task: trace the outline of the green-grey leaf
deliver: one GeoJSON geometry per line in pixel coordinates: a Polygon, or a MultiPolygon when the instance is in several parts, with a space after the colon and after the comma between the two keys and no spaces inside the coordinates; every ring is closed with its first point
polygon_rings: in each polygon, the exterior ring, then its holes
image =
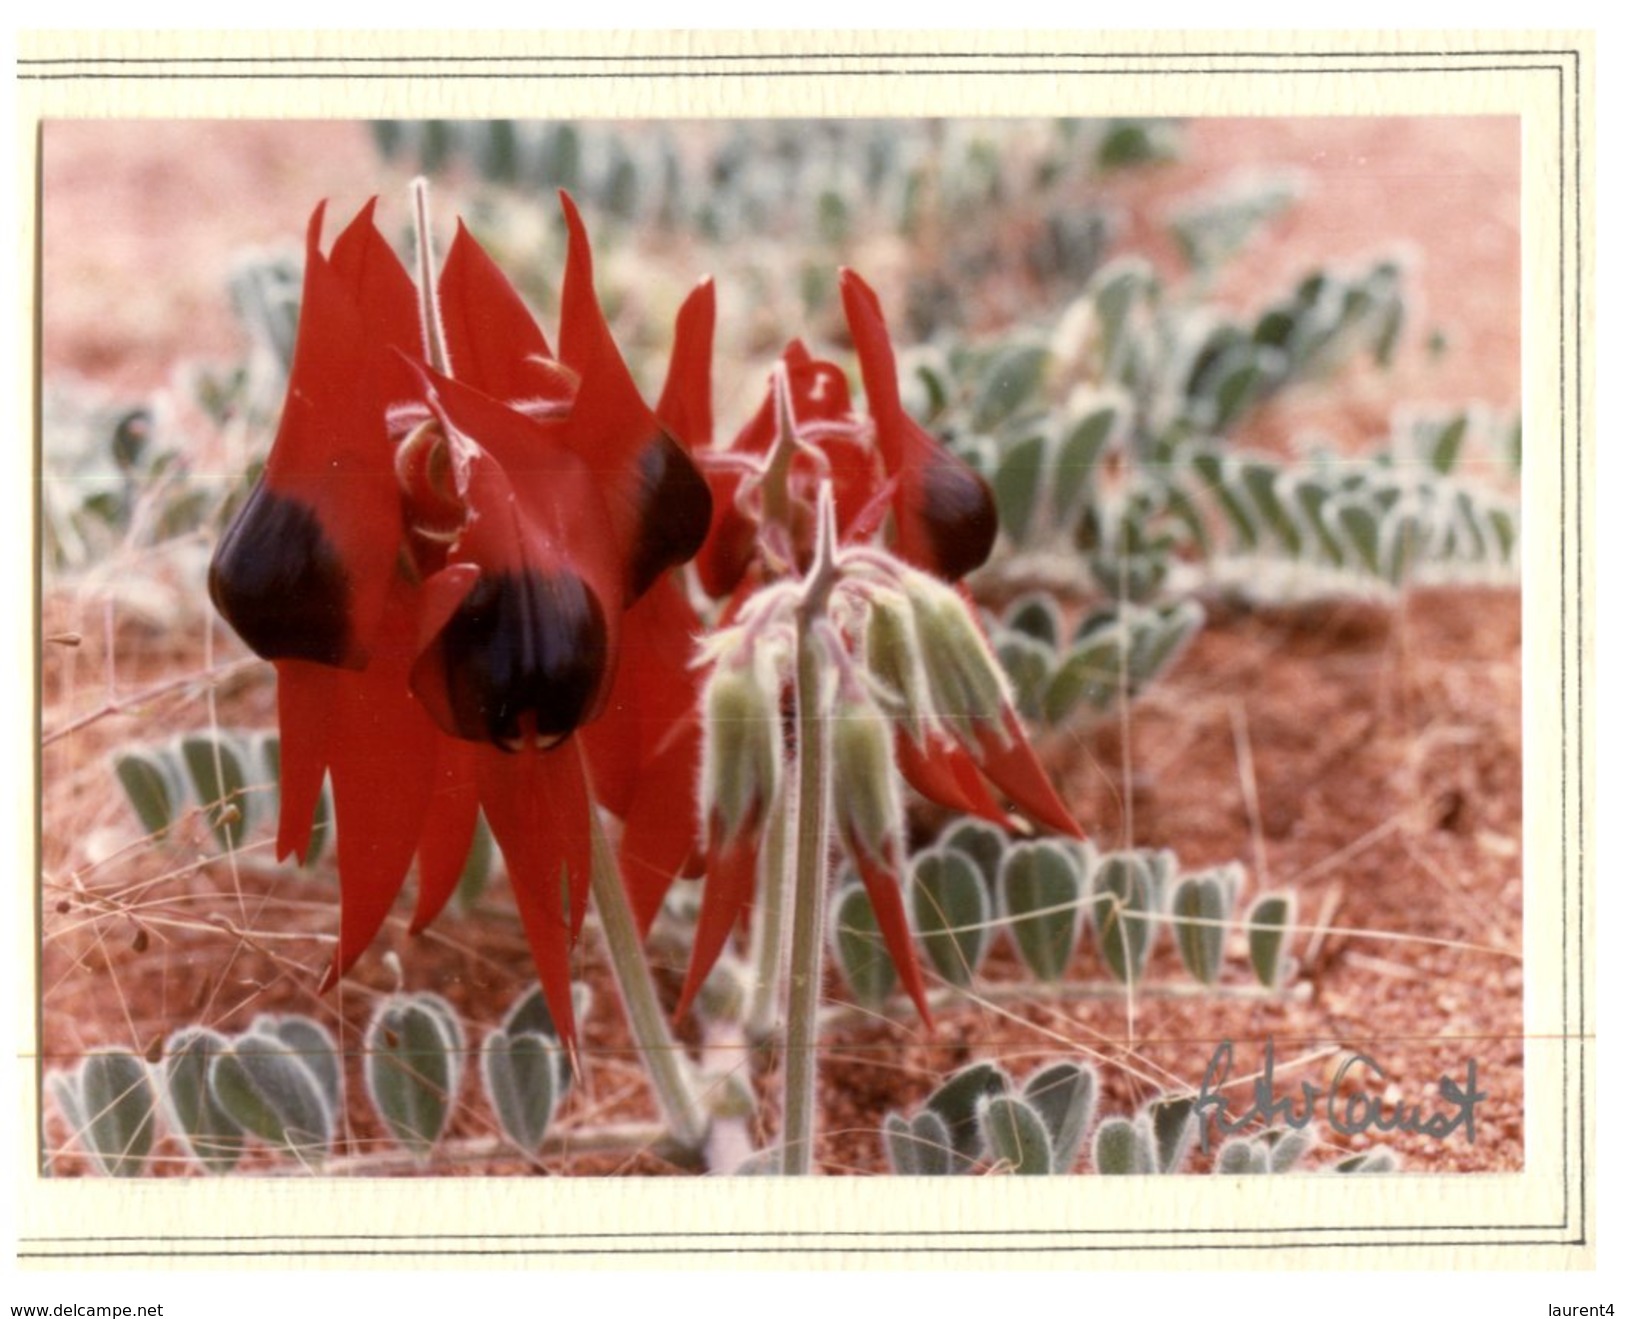
{"type": "Polygon", "coordinates": [[[1021,1098],[1011,1095],[1000,1095],[984,1099],[979,1118],[984,1139],[994,1160],[1008,1172],[1019,1175],[1049,1175],[1053,1170],[1053,1157],[1048,1133],[1040,1114],[1021,1098]]]}
{"type": "Polygon", "coordinates": [[[1004,626],[1052,649],[1060,644],[1062,627],[1059,612],[1052,596],[1040,594],[1024,596],[1010,605],[1003,615],[1004,626]]]}
{"type": "Polygon", "coordinates": [[[1071,1172],[1092,1122],[1099,1088],[1098,1075],[1091,1066],[1063,1060],[1042,1069],[1029,1077],[1023,1088],[1023,1097],[1042,1118],[1049,1136],[1054,1170],[1061,1173],[1071,1172]]]}
{"type": "Polygon", "coordinates": [[[523,1152],[534,1155],[539,1152],[562,1091],[560,1080],[566,1070],[561,1064],[560,1046],[552,1036],[528,1032],[513,1037],[500,1029],[487,1036],[482,1051],[482,1076],[488,1098],[506,1137],[523,1152]]]}
{"type": "Polygon", "coordinates": [[[1182,652],[1205,622],[1205,613],[1198,601],[1187,599],[1175,603],[1160,611],[1149,611],[1136,616],[1130,645],[1129,684],[1131,693],[1137,693],[1159,678],[1182,652]]]}
{"type": "Polygon", "coordinates": [[[242,845],[250,825],[246,791],[248,779],[244,755],[236,739],[229,734],[198,733],[182,738],[179,752],[192,782],[195,799],[207,814],[212,830],[223,845],[233,849],[242,845]]]}
{"type": "Polygon", "coordinates": [[[1249,955],[1257,979],[1265,988],[1277,988],[1283,976],[1286,927],[1291,922],[1292,904],[1289,895],[1265,894],[1254,903],[1247,917],[1249,955]]]}
{"type": "Polygon", "coordinates": [[[1103,858],[1095,872],[1092,885],[1092,923],[1096,947],[1113,978],[1122,983],[1134,983],[1142,979],[1154,929],[1154,895],[1149,861],[1137,853],[1113,853],[1103,858]]]}
{"type": "Polygon", "coordinates": [[[989,823],[975,819],[964,819],[947,829],[939,841],[941,847],[958,851],[972,861],[991,892],[995,884],[1007,845],[1007,838],[1003,831],[989,823]]]}
{"type": "Polygon", "coordinates": [[[178,793],[164,762],[154,751],[138,750],[120,753],[114,761],[115,774],[142,826],[149,834],[161,838],[174,822],[178,793]]]}
{"type": "Polygon", "coordinates": [[[336,1114],[310,1065],[288,1045],[269,1035],[248,1033],[211,1059],[208,1083],[216,1103],[241,1129],[271,1144],[286,1148],[307,1162],[319,1164],[325,1156],[333,1134],[336,1114]]]}
{"type": "Polygon", "coordinates": [[[1103,1121],[1096,1131],[1093,1152],[1093,1160],[1097,1173],[1104,1175],[1149,1175],[1155,1172],[1151,1139],[1143,1124],[1120,1117],[1112,1117],[1103,1121]]]}
{"type": "Polygon", "coordinates": [[[1241,477],[1253,505],[1261,514],[1264,526],[1268,527],[1286,553],[1295,558],[1301,554],[1303,547],[1303,537],[1298,525],[1276,493],[1281,470],[1270,463],[1251,461],[1241,465],[1241,477]]]}
{"type": "Polygon", "coordinates": [[[84,1122],[78,1133],[104,1174],[123,1177],[140,1175],[155,1139],[156,1101],[145,1062],[134,1054],[124,1051],[90,1053],[81,1063],[78,1079],[78,1098],[84,1122]]]}
{"type": "Polygon", "coordinates": [[[1426,458],[1434,470],[1442,475],[1448,475],[1458,463],[1468,430],[1469,418],[1467,413],[1463,412],[1455,415],[1442,424],[1434,423],[1427,425],[1424,441],[1426,458]]]}
{"type": "Polygon", "coordinates": [[[188,1027],[172,1034],[166,1043],[163,1070],[164,1089],[175,1127],[189,1150],[206,1171],[217,1173],[229,1172],[238,1161],[244,1145],[243,1130],[217,1102],[209,1086],[209,1071],[213,1058],[231,1047],[226,1037],[208,1028],[188,1027]]]}
{"type": "Polygon", "coordinates": [[[1369,1151],[1354,1155],[1339,1161],[1333,1165],[1333,1171],[1340,1173],[1359,1174],[1379,1174],[1395,1172],[1399,1166],[1398,1157],[1386,1147],[1378,1147],[1369,1151]]]}
{"type": "Polygon", "coordinates": [[[365,1035],[364,1075],[372,1104],[398,1141],[421,1161],[426,1159],[448,1123],[454,1107],[461,1077],[463,1056],[463,1031],[452,1007],[436,995],[420,994],[387,998],[376,1011],[365,1035]]]}
{"type": "Polygon", "coordinates": [[[1342,540],[1335,534],[1328,520],[1327,504],[1332,500],[1332,491],[1321,481],[1308,477],[1300,477],[1295,482],[1294,495],[1305,520],[1314,533],[1315,545],[1321,555],[1335,567],[1343,566],[1347,558],[1342,540]]]}
{"type": "Polygon", "coordinates": [[[1365,504],[1351,502],[1345,499],[1337,505],[1335,511],[1336,523],[1344,535],[1345,541],[1354,551],[1365,568],[1373,574],[1380,574],[1380,524],[1376,514],[1365,504]]]}
{"type": "Polygon", "coordinates": [[[1246,1138],[1236,1137],[1228,1140],[1221,1146],[1214,1169],[1216,1175],[1260,1175],[1268,1172],[1268,1157],[1265,1151],[1246,1138]]]}
{"type": "Polygon", "coordinates": [[[1053,981],[1062,978],[1079,936],[1082,912],[1082,879],[1073,856],[1056,843],[1044,841],[1013,845],[1006,854],[1000,875],[1000,905],[1021,958],[1039,979],[1053,981]]]}
{"type": "Polygon", "coordinates": [[[991,943],[989,925],[992,912],[987,887],[973,862],[956,848],[943,848],[925,852],[915,859],[909,894],[914,927],[931,965],[949,982],[962,987],[970,985],[991,943]]]}
{"type": "Polygon", "coordinates": [[[1175,890],[1172,903],[1173,923],[1181,959],[1192,976],[1205,985],[1215,985],[1222,969],[1225,928],[1230,913],[1226,887],[1216,878],[1209,875],[1195,875],[1182,880],[1175,890]]]}
{"type": "Polygon", "coordinates": [[[873,1010],[882,1007],[896,985],[897,975],[867,892],[861,884],[846,886],[832,904],[830,931],[831,946],[842,977],[858,1003],[873,1010]]]}
{"type": "Polygon", "coordinates": [[[1043,435],[1031,435],[1008,446],[1002,453],[991,480],[998,510],[999,524],[1015,543],[1022,543],[1033,529],[1032,525],[1042,493],[1046,446],[1043,435]]]}
{"type": "Polygon", "coordinates": [[[1158,1170],[1166,1174],[1176,1172],[1185,1159],[1195,1134],[1195,1098],[1190,1096],[1154,1099],[1147,1106],[1147,1115],[1153,1139],[1158,1170]]]}
{"type": "Polygon", "coordinates": [[[1314,1145],[1314,1137],[1308,1130],[1292,1128],[1276,1128],[1263,1134],[1259,1139],[1266,1152],[1269,1174],[1279,1174],[1290,1171],[1314,1145]]]}
{"type": "Polygon", "coordinates": [[[946,1124],[937,1113],[927,1109],[917,1113],[911,1121],[896,1113],[887,1114],[883,1129],[884,1143],[892,1170],[899,1175],[921,1176],[942,1176],[953,1172],[957,1157],[951,1144],[946,1124]]]}
{"type": "Polygon", "coordinates": [[[1038,391],[1050,359],[1049,349],[1041,344],[1018,344],[1003,349],[987,364],[973,404],[972,427],[980,431],[993,431],[1001,424],[1020,413],[1038,391]]]}
{"type": "Polygon", "coordinates": [[[974,1162],[981,1148],[977,1122],[978,1111],[983,1098],[1009,1092],[1010,1084],[1007,1074],[996,1063],[982,1062],[969,1065],[953,1075],[931,1095],[926,1104],[927,1109],[937,1114],[946,1126],[951,1147],[962,1158],[974,1162]]]}
{"type": "Polygon", "coordinates": [[[1054,653],[1048,646],[1020,632],[1007,631],[997,640],[995,652],[1001,667],[1011,680],[1020,713],[1029,718],[1039,718],[1054,662],[1054,653]]]}
{"type": "Polygon", "coordinates": [[[467,856],[455,889],[455,899],[458,909],[466,913],[475,909],[489,882],[496,864],[496,848],[487,822],[482,811],[477,817],[475,829],[467,856]]]}
{"type": "Polygon", "coordinates": [[[1062,437],[1055,459],[1052,494],[1055,516],[1062,526],[1069,524],[1081,493],[1092,485],[1096,467],[1112,436],[1117,423],[1117,410],[1108,406],[1088,413],[1062,437]]]}
{"type": "Polygon", "coordinates": [[[333,1038],[324,1027],[311,1018],[297,1014],[267,1015],[258,1016],[251,1024],[249,1033],[260,1034],[279,1042],[299,1057],[310,1070],[330,1108],[337,1112],[342,1106],[342,1067],[333,1038]]]}
{"type": "Polygon", "coordinates": [[[1044,717],[1051,724],[1060,725],[1082,702],[1100,711],[1114,702],[1120,690],[1123,650],[1120,630],[1113,624],[1085,643],[1077,645],[1067,654],[1052,678],[1044,700],[1044,717]]]}
{"type": "Polygon", "coordinates": [[[1499,561],[1504,565],[1517,566],[1517,517],[1510,511],[1504,508],[1495,507],[1488,509],[1485,516],[1495,540],[1499,561]]]}

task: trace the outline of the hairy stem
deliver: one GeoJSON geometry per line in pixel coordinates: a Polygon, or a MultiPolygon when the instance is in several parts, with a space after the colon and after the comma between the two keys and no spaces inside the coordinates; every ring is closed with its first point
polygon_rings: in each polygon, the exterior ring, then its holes
{"type": "Polygon", "coordinates": [[[770,815],[763,849],[764,877],[759,911],[753,924],[752,959],[754,974],[750,1000],[745,1019],[745,1034],[750,1041],[758,1042],[771,1038],[778,1026],[778,1006],[783,977],[784,931],[786,908],[788,803],[782,798],[776,802],[770,815]]]}
{"type": "Polygon", "coordinates": [[[431,367],[445,376],[451,374],[438,302],[429,214],[428,181],[420,176],[411,184],[415,233],[415,251],[420,319],[426,359],[431,367]]]}
{"type": "Polygon", "coordinates": [[[687,1149],[698,1149],[704,1143],[708,1118],[694,1091],[683,1054],[670,1033],[640,944],[634,919],[596,810],[590,812],[592,852],[592,894],[615,978],[631,1031],[674,1142],[687,1149]]]}
{"type": "Polygon", "coordinates": [[[822,671],[818,640],[806,616],[798,620],[796,694],[797,728],[796,767],[797,795],[795,861],[787,1033],[786,1080],[782,1137],[782,1173],[802,1176],[810,1171],[816,1108],[818,1006],[821,992],[825,894],[827,882],[827,824],[829,789],[827,729],[822,713],[822,671]]]}

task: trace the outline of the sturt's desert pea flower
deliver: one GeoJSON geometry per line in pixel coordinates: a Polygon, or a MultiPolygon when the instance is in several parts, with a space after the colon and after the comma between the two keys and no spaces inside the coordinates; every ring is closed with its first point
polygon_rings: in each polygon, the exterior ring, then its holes
{"type": "Polygon", "coordinates": [[[562,197],[569,238],[556,354],[507,279],[461,225],[436,280],[421,192],[417,284],[363,210],[323,256],[321,206],[309,225],[301,316],[284,413],[263,474],[215,551],[209,587],[220,612],[252,649],[277,667],[283,779],[277,855],[303,851],[324,777],[333,783],[342,901],[339,944],[326,983],[344,974],[376,934],[417,857],[416,930],[432,919],[455,888],[482,809],[502,850],[547,1000],[566,1040],[573,1035],[567,962],[589,891],[592,793],[576,732],[603,713],[614,684],[629,612],[699,547],[711,519],[710,493],[695,466],[639,395],[597,303],[586,231],[569,197],[562,197]]]}
{"type": "Polygon", "coordinates": [[[770,743],[741,729],[746,706],[776,726],[787,701],[791,650],[773,638],[771,585],[806,574],[818,550],[817,489],[831,492],[827,549],[851,569],[849,600],[860,600],[825,638],[835,670],[864,667],[872,693],[856,681],[842,683],[833,711],[836,833],[863,881],[905,985],[925,1013],[924,993],[898,894],[902,815],[894,765],[919,792],[941,804],[1007,823],[996,792],[1044,827],[1083,836],[1047,779],[1018,721],[1007,686],[963,591],[951,584],[986,560],[998,531],[992,495],[983,478],[914,422],[900,403],[895,356],[876,295],[855,273],[843,270],[840,290],[864,385],[868,416],[856,412],[845,373],[795,342],[785,351],[768,396],[728,450],[690,439],[714,492],[710,529],[694,564],[707,593],[725,599],[724,630],[707,649],[712,672],[707,696],[698,830],[705,841],[707,882],[682,1005],[692,1000],[754,894],[762,825],[779,782],[756,768],[770,743]],[[738,805],[747,784],[753,809],[738,805]],[[873,752],[886,748],[884,774],[873,752]]]}

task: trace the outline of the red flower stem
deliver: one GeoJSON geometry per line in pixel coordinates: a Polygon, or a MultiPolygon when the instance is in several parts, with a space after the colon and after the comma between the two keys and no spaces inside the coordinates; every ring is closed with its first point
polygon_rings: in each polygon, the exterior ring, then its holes
{"type": "Polygon", "coordinates": [[[589,812],[592,850],[592,897],[627,1020],[673,1141],[686,1150],[699,1150],[705,1141],[709,1119],[693,1089],[684,1055],[670,1033],[664,1013],[661,1008],[614,857],[605,837],[595,808],[589,812]]]}

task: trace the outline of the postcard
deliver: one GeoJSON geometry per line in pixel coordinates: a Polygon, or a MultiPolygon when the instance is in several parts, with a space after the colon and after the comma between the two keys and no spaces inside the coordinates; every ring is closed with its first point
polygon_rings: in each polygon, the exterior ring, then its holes
{"type": "Polygon", "coordinates": [[[19,941],[31,978],[17,1257],[25,1266],[675,1264],[1137,1267],[1588,1268],[1594,1247],[1596,1102],[1592,727],[1592,44],[1578,35],[686,34],[30,37],[17,67],[32,139],[32,470],[12,496],[35,535],[27,758],[35,824],[19,941]]]}

